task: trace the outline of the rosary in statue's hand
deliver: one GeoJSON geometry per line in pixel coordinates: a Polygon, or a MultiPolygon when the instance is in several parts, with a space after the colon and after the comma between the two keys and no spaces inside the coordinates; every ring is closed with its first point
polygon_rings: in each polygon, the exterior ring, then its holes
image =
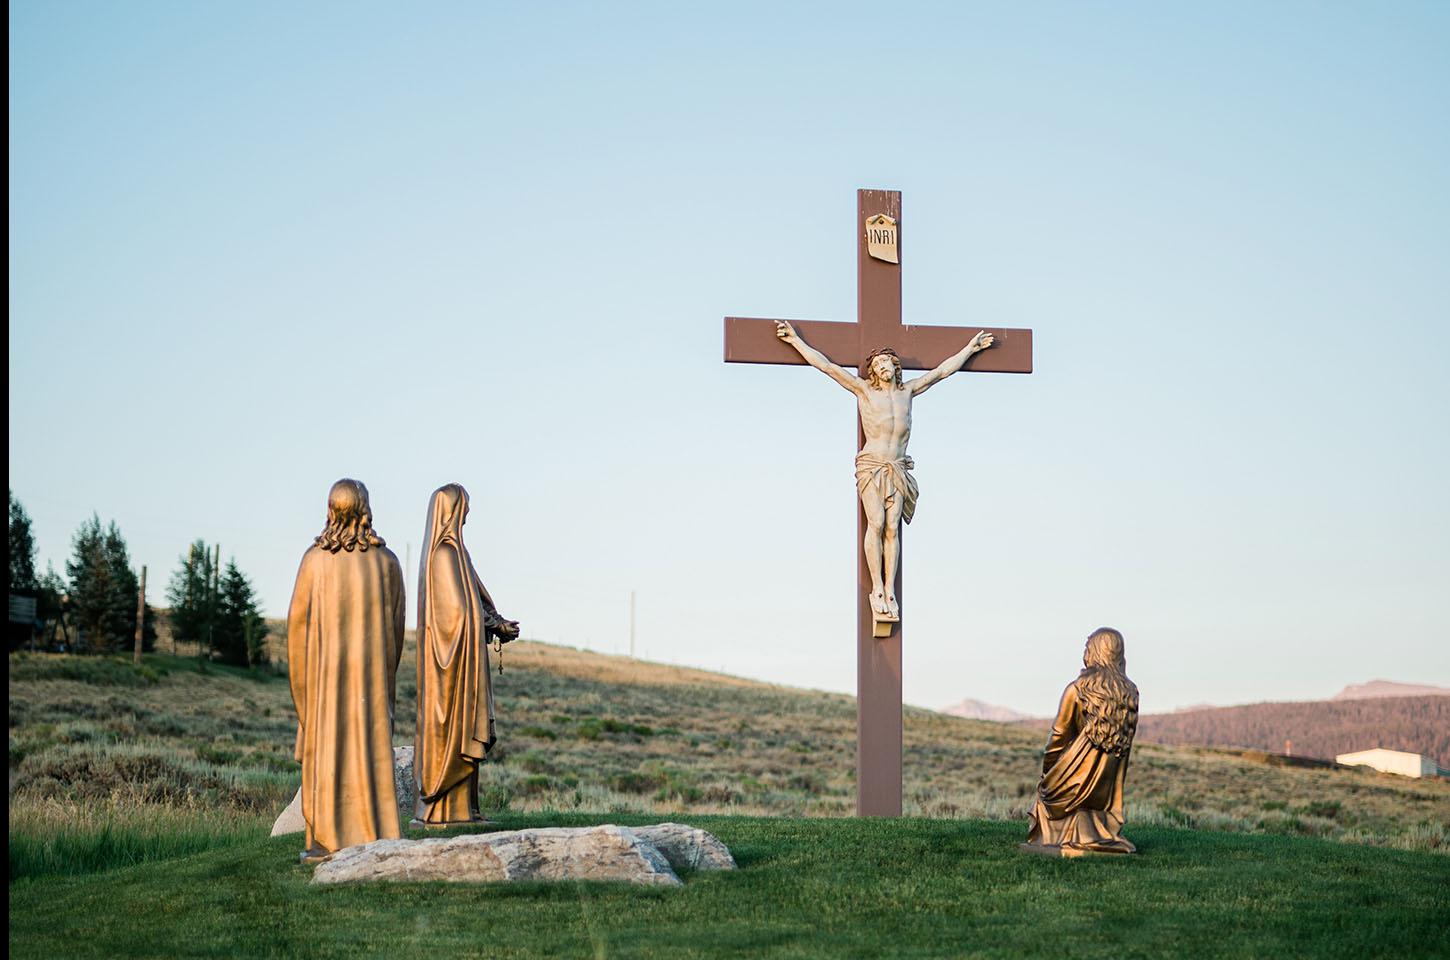
{"type": "Polygon", "coordinates": [[[488,628],[493,641],[499,675],[503,675],[502,648],[504,644],[519,638],[520,630],[518,621],[500,620],[488,628]]]}

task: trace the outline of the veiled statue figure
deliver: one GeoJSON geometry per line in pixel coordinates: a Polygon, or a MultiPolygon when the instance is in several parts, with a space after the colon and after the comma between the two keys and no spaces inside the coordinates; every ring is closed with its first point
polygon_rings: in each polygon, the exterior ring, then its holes
{"type": "Polygon", "coordinates": [[[343,848],[401,835],[394,783],[392,732],[396,672],[403,646],[405,602],[401,564],[373,529],[367,489],[360,481],[343,478],[329,492],[326,527],[302,557],[290,607],[288,623],[289,680],[298,716],[296,755],[302,766],[301,808],[307,831],[303,862],[316,862],[343,848]]]}
{"type": "Polygon", "coordinates": [[[1138,715],[1139,692],[1125,674],[1124,637],[1115,629],[1099,628],[1087,639],[1080,676],[1065,688],[1045,751],[1035,806],[1031,813],[1028,843],[1023,848],[1030,851],[1074,857],[1086,852],[1131,853],[1137,848],[1120,834],[1124,819],[1124,783],[1138,715]]]}
{"type": "Polygon", "coordinates": [[[459,484],[447,484],[433,493],[428,512],[418,586],[418,710],[414,762],[419,795],[415,807],[415,822],[434,827],[481,821],[478,796],[478,767],[496,741],[488,646],[491,637],[500,645],[518,637],[519,623],[502,618],[474,569],[461,533],[469,510],[468,494],[459,484]]]}

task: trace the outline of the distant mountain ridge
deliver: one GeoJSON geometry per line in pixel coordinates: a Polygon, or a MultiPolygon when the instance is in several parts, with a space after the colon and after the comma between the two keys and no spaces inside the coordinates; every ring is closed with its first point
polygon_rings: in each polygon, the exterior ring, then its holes
{"type": "Polygon", "coordinates": [[[1329,699],[1334,701],[1394,697],[1429,696],[1450,696],[1450,688],[1421,684],[1410,684],[1377,679],[1360,684],[1351,684],[1329,699]]]}
{"type": "Polygon", "coordinates": [[[969,719],[1008,723],[1036,719],[1031,716],[1008,708],[974,699],[968,698],[956,704],[943,708],[940,712],[949,715],[969,719]]]}
{"type": "MultiPolygon", "coordinates": [[[[1354,700],[1434,696],[1450,696],[1450,688],[1424,684],[1416,684],[1376,679],[1364,683],[1348,685],[1328,699],[1321,701],[1295,701],[1305,703],[1323,703],[1354,700]]],[[[941,713],[962,718],[1007,723],[1014,723],[1047,719],[1039,715],[1026,714],[1012,709],[972,698],[966,698],[955,704],[939,709],[941,713]]],[[[1175,708],[1171,714],[1195,714],[1207,711],[1237,709],[1270,705],[1266,703],[1223,707],[1205,702],[1175,708]]]]}

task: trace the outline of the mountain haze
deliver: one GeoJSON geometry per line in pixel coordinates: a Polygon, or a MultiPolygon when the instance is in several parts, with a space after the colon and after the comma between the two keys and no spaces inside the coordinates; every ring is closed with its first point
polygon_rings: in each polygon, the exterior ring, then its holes
{"type": "Polygon", "coordinates": [[[975,699],[967,698],[953,705],[943,708],[940,712],[947,715],[969,719],[1008,723],[1034,719],[1029,715],[1001,706],[988,703],[975,699]]]}
{"type": "Polygon", "coordinates": [[[1335,701],[1392,697],[1430,696],[1450,696],[1450,688],[1440,687],[1431,685],[1402,683],[1377,679],[1361,684],[1350,684],[1330,699],[1335,701]]]}

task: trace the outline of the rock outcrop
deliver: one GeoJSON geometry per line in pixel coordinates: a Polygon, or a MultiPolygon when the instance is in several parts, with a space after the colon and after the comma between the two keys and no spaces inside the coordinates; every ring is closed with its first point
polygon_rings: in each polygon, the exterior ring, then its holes
{"type": "Polygon", "coordinates": [[[675,870],[698,870],[703,871],[736,869],[736,864],[730,851],[722,842],[706,831],[678,823],[664,823],[652,826],[628,828],[638,837],[655,846],[675,870]]]}
{"type": "Polygon", "coordinates": [[[627,882],[645,885],[680,885],[670,860],[699,869],[729,869],[735,864],[727,848],[708,833],[678,824],[664,824],[657,827],[627,828],[611,825],[582,828],[542,828],[413,840],[384,840],[339,851],[316,868],[312,883],[324,884],[366,881],[418,882],[423,881],[474,882],[583,880],[627,882]],[[648,836],[653,836],[672,853],[668,856],[648,836]]]}

